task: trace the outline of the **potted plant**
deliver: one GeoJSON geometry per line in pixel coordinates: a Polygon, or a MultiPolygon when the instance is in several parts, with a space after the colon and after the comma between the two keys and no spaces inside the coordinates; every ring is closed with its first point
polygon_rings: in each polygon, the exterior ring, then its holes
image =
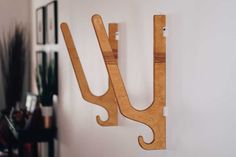
{"type": "Polygon", "coordinates": [[[53,106],[53,97],[56,93],[57,95],[57,58],[56,53],[55,51],[54,58],[55,59],[50,59],[48,63],[47,60],[47,54],[44,52],[39,52],[42,56],[42,64],[37,65],[36,74],[36,79],[39,96],[39,101],[42,107],[42,114],[44,118],[44,122],[45,128],[49,128],[52,126],[53,106]]]}
{"type": "MultiPolygon", "coordinates": [[[[8,147],[8,144],[15,145],[17,141],[13,141],[14,138],[9,129],[6,121],[5,116],[10,116],[10,111],[23,101],[24,103],[24,94],[25,96],[28,89],[28,85],[27,75],[29,68],[28,62],[29,62],[28,58],[29,52],[28,32],[25,26],[21,24],[17,23],[10,27],[8,31],[1,32],[0,39],[0,81],[1,79],[0,86],[0,127],[0,149],[4,149],[8,147]]],[[[24,120],[20,119],[18,124],[23,124],[24,120]]]]}
{"type": "Polygon", "coordinates": [[[11,108],[16,106],[16,104],[21,102],[24,95],[26,95],[25,90],[27,86],[25,79],[26,79],[25,75],[27,71],[27,63],[28,47],[27,32],[23,25],[17,24],[5,35],[3,35],[0,39],[0,78],[2,82],[1,87],[2,89],[3,87],[3,94],[1,98],[0,99],[2,99],[4,104],[5,104],[5,108],[7,112],[10,112],[11,108]]]}

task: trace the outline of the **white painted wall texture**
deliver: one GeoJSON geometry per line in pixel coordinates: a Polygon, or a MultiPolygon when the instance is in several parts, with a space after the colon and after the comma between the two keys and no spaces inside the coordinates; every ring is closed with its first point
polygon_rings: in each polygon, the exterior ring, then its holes
{"type": "MultiPolygon", "coordinates": [[[[145,151],[140,148],[137,141],[137,135],[144,135],[147,141],[152,141],[152,136],[150,129],[141,124],[119,116],[119,127],[102,127],[97,124],[95,118],[98,113],[106,120],[106,112],[102,109],[87,102],[82,99],[61,33],[59,31],[59,68],[60,82],[59,104],[57,108],[59,135],[59,157],[95,157],[214,157],[234,157],[236,153],[236,134],[236,108],[235,104],[236,86],[236,55],[235,51],[236,31],[235,11],[236,2],[232,0],[176,0],[172,1],[166,0],[150,0],[146,1],[140,0],[59,0],[59,22],[68,22],[74,38],[83,67],[91,89],[97,95],[103,94],[107,88],[107,74],[90,20],[91,16],[95,13],[102,14],[105,23],[112,22],[120,22],[119,65],[131,102],[138,109],[145,109],[152,100],[152,66],[153,28],[152,15],[159,13],[167,14],[167,24],[169,34],[167,38],[167,105],[169,109],[169,115],[167,119],[167,150],[161,151],[145,151]]],[[[33,0],[33,10],[44,1],[33,0]]],[[[41,48],[34,46],[34,50],[41,48]]]]}

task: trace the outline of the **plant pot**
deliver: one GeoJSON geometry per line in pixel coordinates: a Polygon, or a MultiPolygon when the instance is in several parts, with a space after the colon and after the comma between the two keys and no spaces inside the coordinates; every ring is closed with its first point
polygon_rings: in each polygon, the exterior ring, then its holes
{"type": "Polygon", "coordinates": [[[44,106],[40,107],[42,108],[42,114],[43,118],[44,128],[48,129],[52,127],[53,112],[53,107],[51,106],[44,106]]]}

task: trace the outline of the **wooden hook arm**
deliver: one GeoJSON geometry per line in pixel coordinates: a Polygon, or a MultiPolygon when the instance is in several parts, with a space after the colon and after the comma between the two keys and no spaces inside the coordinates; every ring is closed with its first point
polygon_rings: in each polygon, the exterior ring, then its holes
{"type": "Polygon", "coordinates": [[[121,114],[128,118],[144,124],[148,126],[152,129],[153,135],[153,140],[150,144],[145,142],[142,136],[139,136],[138,140],[141,147],[148,150],[155,149],[165,149],[166,145],[166,130],[165,118],[163,115],[163,108],[165,104],[165,44],[162,43],[166,41],[163,36],[163,28],[165,24],[165,16],[154,16],[154,54],[155,58],[154,67],[154,100],[150,107],[145,110],[137,110],[133,108],[130,102],[118,67],[112,54],[112,49],[110,45],[102,19],[99,15],[93,15],[92,20],[93,24],[103,56],[110,79],[112,83],[121,114]],[[157,43],[157,37],[161,37],[160,43],[157,43]],[[155,24],[160,21],[160,25],[155,24]],[[111,58],[108,62],[106,58],[111,58]],[[159,49],[160,46],[163,49],[159,49]]]}
{"type": "Polygon", "coordinates": [[[87,101],[91,103],[96,104],[103,107],[108,113],[108,118],[106,121],[102,121],[98,115],[96,118],[98,123],[103,126],[116,126],[117,124],[117,106],[115,98],[113,89],[110,80],[109,83],[109,87],[107,91],[104,95],[100,96],[95,96],[90,90],[80,61],[78,54],[73,41],[70,31],[67,24],[62,22],[61,27],[61,28],[64,38],[68,51],[71,60],[75,73],[81,92],[83,98],[87,101]]]}

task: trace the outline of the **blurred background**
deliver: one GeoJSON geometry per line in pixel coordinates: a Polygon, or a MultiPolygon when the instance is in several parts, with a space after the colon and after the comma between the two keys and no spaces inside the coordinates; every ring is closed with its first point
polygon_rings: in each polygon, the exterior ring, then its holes
{"type": "Polygon", "coordinates": [[[26,156],[95,157],[197,157],[234,157],[236,153],[236,120],[236,81],[236,50],[235,43],[236,39],[235,0],[147,0],[56,0],[0,0],[0,106],[1,112],[0,133],[0,149],[4,156],[26,156]],[[147,126],[125,118],[119,114],[117,127],[102,127],[96,123],[96,116],[100,115],[103,120],[107,120],[107,112],[102,108],[85,101],[82,97],[69,57],[60,28],[60,23],[67,22],[70,28],[91,91],[96,95],[103,95],[108,87],[108,76],[94,31],[91,22],[91,16],[96,13],[100,14],[103,18],[107,30],[109,23],[118,23],[119,27],[118,56],[119,68],[132,105],[139,110],[147,108],[153,100],[153,15],[160,14],[166,15],[167,21],[167,41],[166,64],[167,84],[166,103],[169,113],[167,119],[167,149],[148,151],[142,149],[138,144],[137,137],[143,134],[145,142],[151,142],[153,134],[147,126]]]}

